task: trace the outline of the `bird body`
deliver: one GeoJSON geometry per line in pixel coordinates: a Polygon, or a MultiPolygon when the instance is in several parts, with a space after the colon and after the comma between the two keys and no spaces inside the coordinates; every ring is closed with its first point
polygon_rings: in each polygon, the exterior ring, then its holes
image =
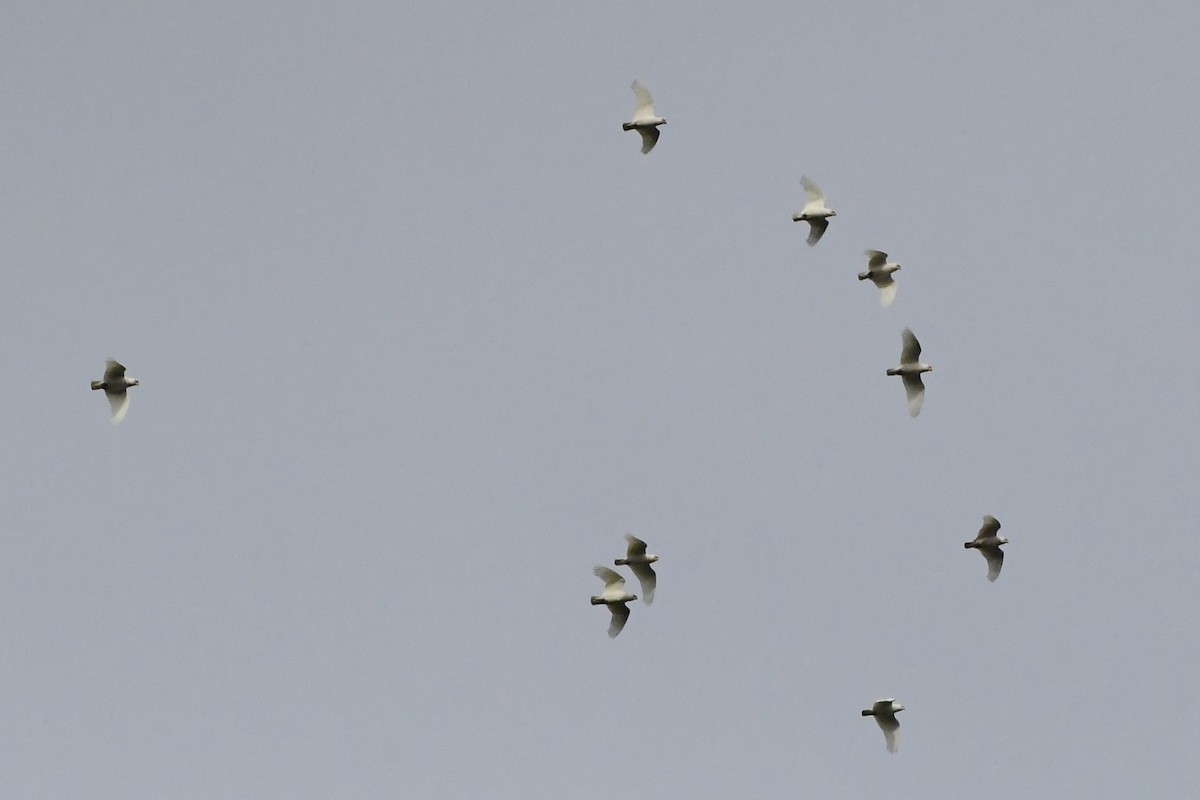
{"type": "Polygon", "coordinates": [[[642,591],[642,597],[644,604],[649,605],[653,602],[656,585],[656,573],[650,565],[659,560],[659,556],[647,552],[647,544],[636,537],[626,533],[627,547],[627,554],[625,558],[615,559],[614,565],[628,565],[639,580],[642,591]]]}
{"type": "Polygon", "coordinates": [[[625,580],[620,574],[604,566],[596,566],[593,573],[605,582],[605,587],[600,595],[591,597],[591,604],[596,605],[607,604],[612,616],[608,632],[610,638],[615,637],[622,631],[630,613],[626,603],[638,599],[636,595],[630,594],[625,591],[625,580]]]}
{"type": "Polygon", "coordinates": [[[893,275],[903,267],[898,263],[888,262],[886,253],[876,250],[868,250],[863,252],[869,259],[867,270],[858,274],[859,281],[870,279],[880,291],[880,302],[883,307],[888,307],[894,299],[897,291],[893,275]]]}
{"type": "Polygon", "coordinates": [[[127,388],[141,384],[139,380],[126,377],[126,368],[117,361],[110,359],[106,361],[106,369],[102,380],[91,382],[91,390],[104,390],[110,404],[111,414],[111,423],[116,426],[123,420],[128,410],[129,400],[127,388]]]}
{"type": "Polygon", "coordinates": [[[657,115],[650,92],[641,85],[639,81],[633,80],[631,87],[635,95],[636,105],[635,111],[632,121],[623,123],[623,131],[636,130],[641,136],[643,144],[641,151],[645,155],[653,149],[659,138],[660,133],[659,126],[666,124],[667,120],[657,115]]]}
{"type": "Polygon", "coordinates": [[[836,216],[836,212],[826,207],[824,195],[819,186],[806,176],[802,176],[801,183],[806,192],[807,198],[806,204],[802,212],[794,213],[793,222],[809,222],[810,230],[807,243],[810,247],[815,245],[825,233],[829,223],[829,218],[836,216]]]}
{"type": "Polygon", "coordinates": [[[899,724],[895,714],[906,709],[904,706],[896,703],[894,698],[886,698],[875,701],[871,708],[862,710],[862,716],[873,716],[884,734],[887,751],[894,754],[898,749],[898,732],[899,724]]]}
{"type": "Polygon", "coordinates": [[[886,370],[889,376],[901,375],[906,391],[909,415],[915,418],[920,413],[924,396],[924,385],[920,374],[934,370],[932,366],[920,361],[921,346],[911,330],[906,327],[902,333],[902,352],[899,366],[886,370]]]}
{"type": "Polygon", "coordinates": [[[986,559],[988,566],[988,580],[994,582],[999,576],[1004,560],[1004,552],[1000,549],[1001,545],[1009,543],[1009,538],[998,536],[1001,525],[995,517],[988,515],[983,518],[983,524],[974,540],[963,543],[965,549],[977,549],[986,559]]]}

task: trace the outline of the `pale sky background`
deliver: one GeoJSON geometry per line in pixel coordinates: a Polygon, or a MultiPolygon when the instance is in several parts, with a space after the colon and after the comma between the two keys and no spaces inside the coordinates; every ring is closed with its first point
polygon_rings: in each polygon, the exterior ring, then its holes
{"type": "Polygon", "coordinates": [[[0,557],[0,798],[427,798],[525,800],[641,798],[1179,798],[1197,795],[1198,404],[1198,107],[1195,3],[946,3],[8,2],[0,13],[0,330],[5,344],[0,557]],[[658,597],[610,641],[591,568],[621,555],[628,530],[661,555],[658,597]],[[910,420],[894,367],[907,324],[934,366],[922,415],[910,420]],[[104,397],[88,390],[110,356],[141,380],[125,423],[113,429],[104,397]],[[650,156],[620,126],[633,113],[632,78],[648,85],[668,123],[650,156]],[[865,247],[884,249],[905,266],[890,310],[856,277],[865,247]],[[983,558],[962,548],[990,513],[1012,540],[1001,579],[989,585],[983,558]],[[817,248],[804,244],[802,173],[820,182],[838,216],[817,248]],[[897,756],[860,709],[887,695],[906,703],[897,756]]]}

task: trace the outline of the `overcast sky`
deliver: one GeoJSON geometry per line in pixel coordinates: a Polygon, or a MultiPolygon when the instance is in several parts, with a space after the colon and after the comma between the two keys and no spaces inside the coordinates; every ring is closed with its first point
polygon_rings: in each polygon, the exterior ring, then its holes
{"type": "Polygon", "coordinates": [[[225,2],[99,3],[11,1],[0,13],[0,327],[5,349],[0,458],[0,796],[7,798],[427,798],[521,800],[644,798],[1183,798],[1197,792],[1197,522],[1199,293],[1196,3],[895,3],[225,2]],[[662,556],[655,606],[634,605],[625,632],[611,641],[592,568],[622,555],[627,530],[662,556]],[[903,327],[913,327],[933,367],[921,417],[909,419],[896,366],[903,327]],[[105,398],[87,388],[112,356],[139,379],[125,423],[112,428],[105,398]],[[1001,579],[988,584],[984,559],[961,546],[992,513],[1012,540],[1001,579]],[[820,182],[838,215],[815,249],[804,244],[802,173],[820,182]],[[628,132],[637,77],[669,121],[649,156],[628,132]],[[893,307],[857,279],[869,247],[903,263],[893,307]],[[882,696],[905,703],[898,755],[860,710],[882,696]]]}

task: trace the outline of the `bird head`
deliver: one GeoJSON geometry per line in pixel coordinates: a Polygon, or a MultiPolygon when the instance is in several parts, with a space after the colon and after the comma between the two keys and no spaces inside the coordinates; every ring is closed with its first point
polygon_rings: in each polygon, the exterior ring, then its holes
{"type": "Polygon", "coordinates": [[[999,544],[1008,544],[1010,540],[1006,537],[1000,537],[999,540],[999,544]]]}
{"type": "Polygon", "coordinates": [[[647,559],[647,563],[653,563],[659,561],[659,556],[654,554],[647,554],[646,561],[647,559]]]}
{"type": "Polygon", "coordinates": [[[140,380],[136,379],[127,379],[127,386],[136,386],[140,385],[140,380]]]}
{"type": "Polygon", "coordinates": [[[832,210],[829,210],[827,216],[830,217],[837,216],[837,212],[832,210]]]}
{"type": "Polygon", "coordinates": [[[907,709],[904,705],[893,703],[893,712],[896,713],[907,709]]]}

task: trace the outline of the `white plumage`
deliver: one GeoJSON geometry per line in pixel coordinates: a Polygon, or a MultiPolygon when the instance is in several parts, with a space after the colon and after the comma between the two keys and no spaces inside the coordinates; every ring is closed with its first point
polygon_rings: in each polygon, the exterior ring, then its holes
{"type": "Polygon", "coordinates": [[[616,637],[622,630],[628,618],[630,612],[626,604],[630,601],[638,599],[636,595],[630,594],[625,591],[625,579],[618,573],[604,566],[596,566],[593,573],[605,582],[605,587],[600,595],[591,597],[591,604],[596,605],[604,604],[608,606],[612,616],[608,632],[609,637],[616,637]]]}
{"type": "Polygon", "coordinates": [[[923,403],[925,388],[921,377],[922,373],[931,372],[934,367],[920,361],[921,346],[911,330],[906,327],[902,333],[902,351],[899,367],[886,370],[889,376],[900,375],[905,386],[909,415],[915,418],[920,412],[923,403]]]}
{"type": "Polygon", "coordinates": [[[822,238],[829,224],[829,218],[836,216],[836,212],[826,207],[824,194],[818,185],[806,176],[802,176],[801,183],[806,192],[807,198],[806,204],[802,212],[793,214],[793,222],[807,221],[810,225],[810,231],[806,242],[811,248],[822,238]]]}
{"type": "Polygon", "coordinates": [[[110,404],[111,414],[111,424],[116,425],[123,420],[127,412],[129,404],[128,388],[139,385],[140,381],[126,377],[126,368],[115,360],[109,358],[106,362],[106,369],[102,380],[91,382],[91,390],[104,390],[110,404]]]}
{"type": "Polygon", "coordinates": [[[625,558],[619,558],[614,561],[614,565],[628,565],[638,579],[643,593],[642,597],[644,604],[649,605],[653,602],[656,585],[656,573],[650,565],[659,560],[659,556],[647,552],[647,543],[627,533],[625,537],[627,544],[627,554],[625,558]]]}
{"type": "Polygon", "coordinates": [[[988,567],[988,580],[994,582],[999,576],[1004,560],[1004,552],[1000,549],[1001,545],[1009,543],[1009,538],[998,536],[1001,525],[995,517],[988,515],[983,518],[983,524],[974,540],[964,543],[964,547],[968,549],[976,549],[985,557],[988,567]]]}
{"type": "Polygon", "coordinates": [[[650,92],[635,79],[630,85],[635,95],[636,107],[632,121],[623,124],[623,131],[637,130],[643,141],[641,152],[646,155],[653,149],[659,138],[659,126],[666,124],[667,120],[657,115],[650,92]]]}
{"type": "Polygon", "coordinates": [[[896,703],[894,698],[886,698],[875,701],[871,708],[862,710],[862,716],[873,716],[884,734],[887,751],[893,754],[898,751],[898,735],[899,723],[895,714],[906,709],[904,706],[896,703]]]}
{"type": "Polygon", "coordinates": [[[901,264],[887,261],[887,254],[877,250],[867,250],[863,252],[869,259],[867,270],[858,274],[858,280],[870,280],[880,291],[880,302],[882,307],[888,307],[894,300],[897,289],[892,273],[901,270],[901,264]]]}

